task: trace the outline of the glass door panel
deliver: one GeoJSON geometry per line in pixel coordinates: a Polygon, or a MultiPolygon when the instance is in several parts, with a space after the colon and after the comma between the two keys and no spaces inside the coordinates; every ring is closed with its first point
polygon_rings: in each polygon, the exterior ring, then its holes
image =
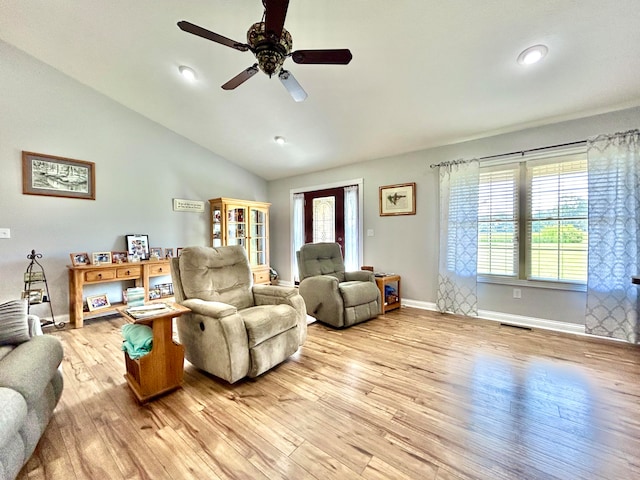
{"type": "Polygon", "coordinates": [[[227,206],[227,245],[237,245],[246,246],[246,236],[247,232],[246,227],[246,207],[227,206]]]}
{"type": "Polygon", "coordinates": [[[221,218],[222,212],[220,207],[217,206],[213,208],[212,216],[213,220],[212,227],[212,247],[219,247],[223,245],[222,233],[221,224],[221,218]]]}

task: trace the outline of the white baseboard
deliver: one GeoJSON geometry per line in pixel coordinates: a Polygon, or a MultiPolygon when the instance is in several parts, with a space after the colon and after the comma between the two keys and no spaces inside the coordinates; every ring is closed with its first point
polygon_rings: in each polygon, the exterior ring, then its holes
{"type": "MultiPolygon", "coordinates": [[[[586,335],[584,325],[570,323],[553,320],[538,318],[485,310],[478,310],[478,318],[513,325],[524,327],[543,329],[580,335],[586,335]]],[[[425,302],[406,299],[402,299],[402,305],[404,306],[417,308],[426,310],[437,311],[436,303],[430,302],[425,302]]]]}

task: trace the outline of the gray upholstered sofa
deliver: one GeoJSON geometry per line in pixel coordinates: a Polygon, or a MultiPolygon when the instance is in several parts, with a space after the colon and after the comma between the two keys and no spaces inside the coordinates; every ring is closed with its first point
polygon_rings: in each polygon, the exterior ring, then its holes
{"type": "Polygon", "coordinates": [[[26,300],[16,300],[0,305],[0,480],[14,479],[32,454],[39,440],[50,420],[61,395],[63,387],[63,378],[59,367],[63,357],[62,345],[58,338],[50,335],[43,335],[38,317],[26,315],[26,300]]]}
{"type": "Polygon", "coordinates": [[[376,284],[373,272],[361,270],[346,272],[340,247],[338,243],[321,242],[305,244],[296,252],[300,279],[299,290],[305,301],[307,313],[322,322],[339,328],[350,326],[374,318],[379,314],[381,306],[381,299],[379,290],[376,284]]]}
{"type": "Polygon", "coordinates": [[[266,285],[253,285],[253,278],[246,252],[242,246],[192,247],[184,248],[179,258],[172,259],[172,277],[176,302],[191,309],[190,313],[184,314],[176,320],[180,342],[184,345],[186,359],[200,369],[233,383],[245,377],[256,377],[287,359],[305,342],[307,331],[306,315],[304,301],[295,288],[266,285]]]}

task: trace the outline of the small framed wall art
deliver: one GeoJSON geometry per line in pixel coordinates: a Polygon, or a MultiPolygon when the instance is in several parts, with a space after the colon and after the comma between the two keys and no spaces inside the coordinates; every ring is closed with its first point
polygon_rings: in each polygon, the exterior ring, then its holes
{"type": "Polygon", "coordinates": [[[379,200],[380,216],[407,215],[415,215],[416,211],[416,198],[415,193],[416,183],[406,183],[400,184],[384,186],[379,187],[379,200]]]}
{"type": "Polygon", "coordinates": [[[22,158],[23,194],[51,196],[86,199],[95,200],[95,164],[90,162],[24,151],[22,151],[22,158]]]}

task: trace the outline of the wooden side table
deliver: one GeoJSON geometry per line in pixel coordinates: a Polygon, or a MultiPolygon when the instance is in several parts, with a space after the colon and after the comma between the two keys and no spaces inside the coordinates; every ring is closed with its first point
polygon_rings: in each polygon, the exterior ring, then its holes
{"type": "Polygon", "coordinates": [[[379,290],[380,290],[382,302],[381,307],[381,314],[384,314],[388,311],[402,307],[401,306],[401,277],[398,275],[387,275],[383,276],[376,276],[375,280],[379,290]],[[396,295],[393,297],[385,294],[385,286],[389,284],[395,284],[396,295]]]}
{"type": "Polygon", "coordinates": [[[151,352],[137,359],[131,359],[126,351],[124,352],[126,367],[126,372],[124,376],[138,401],[143,404],[153,398],[169,392],[180,387],[183,378],[184,358],[184,347],[180,344],[173,342],[172,320],[191,310],[178,304],[167,304],[171,307],[171,311],[139,319],[135,319],[128,314],[125,307],[117,310],[128,322],[149,325],[153,331],[153,343],[151,352]]]}

